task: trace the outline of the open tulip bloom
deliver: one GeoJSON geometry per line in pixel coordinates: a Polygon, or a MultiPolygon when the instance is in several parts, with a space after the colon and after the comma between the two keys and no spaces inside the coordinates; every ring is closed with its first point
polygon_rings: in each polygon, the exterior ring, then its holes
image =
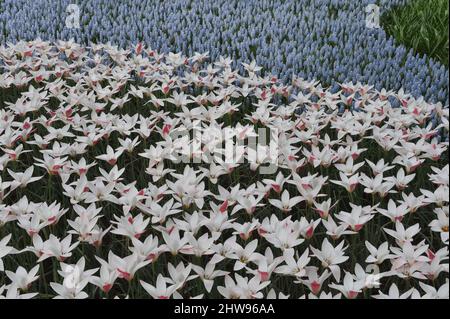
{"type": "Polygon", "coordinates": [[[162,53],[141,43],[125,49],[109,44],[81,45],[71,41],[48,42],[37,40],[0,46],[0,298],[278,298],[316,299],[321,298],[448,298],[449,183],[448,146],[448,107],[399,91],[375,88],[361,83],[340,83],[337,89],[297,77],[281,82],[252,60],[239,65],[225,56],[211,62],[207,53],[195,53],[191,57],[178,53],[162,53]]]}

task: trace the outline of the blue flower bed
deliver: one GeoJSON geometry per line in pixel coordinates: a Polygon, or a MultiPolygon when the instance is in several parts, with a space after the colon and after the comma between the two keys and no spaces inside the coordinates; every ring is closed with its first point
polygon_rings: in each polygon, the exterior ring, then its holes
{"type": "MultiPolygon", "coordinates": [[[[448,71],[443,65],[426,57],[420,57],[407,48],[398,45],[381,29],[370,29],[366,27],[366,6],[375,0],[350,1],[336,0],[179,0],[166,1],[146,0],[124,0],[120,1],[100,0],[2,0],[0,4],[0,44],[10,41],[29,40],[39,37],[45,40],[74,39],[78,42],[86,44],[93,42],[110,42],[125,47],[143,40],[146,45],[163,52],[174,51],[190,55],[196,52],[209,52],[212,60],[217,60],[220,55],[227,56],[238,62],[247,62],[254,59],[269,72],[287,81],[294,75],[310,79],[317,79],[331,85],[348,81],[370,83],[378,89],[384,88],[397,90],[401,88],[417,97],[424,96],[428,101],[448,104],[448,71]],[[69,29],[65,27],[66,9],[71,2],[79,3],[81,15],[81,29],[69,29]]],[[[406,0],[376,1],[383,13],[393,5],[405,4],[406,0]]]]}

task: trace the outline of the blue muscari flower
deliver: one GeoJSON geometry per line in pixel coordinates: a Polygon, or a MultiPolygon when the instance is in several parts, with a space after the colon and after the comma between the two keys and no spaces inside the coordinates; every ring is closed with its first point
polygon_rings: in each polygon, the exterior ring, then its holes
{"type": "Polygon", "coordinates": [[[333,86],[342,81],[367,82],[379,89],[384,88],[397,90],[401,87],[416,97],[422,95],[431,102],[440,101],[446,105],[448,100],[448,71],[443,65],[426,57],[420,57],[403,46],[398,46],[380,29],[369,30],[365,26],[365,8],[367,4],[378,3],[383,13],[391,7],[404,4],[412,0],[363,0],[359,1],[321,0],[310,1],[304,0],[190,0],[175,0],[163,2],[151,0],[79,0],[81,30],[68,30],[65,26],[66,8],[73,0],[1,0],[0,5],[0,44],[10,41],[31,40],[39,36],[44,40],[73,39],[88,45],[93,39],[97,42],[110,42],[125,48],[139,41],[144,41],[146,45],[163,52],[180,51],[189,56],[195,51],[210,51],[210,60],[216,60],[221,55],[237,58],[238,62],[249,62],[254,59],[269,72],[288,82],[293,74],[300,75],[310,80],[315,78],[333,86]]]}

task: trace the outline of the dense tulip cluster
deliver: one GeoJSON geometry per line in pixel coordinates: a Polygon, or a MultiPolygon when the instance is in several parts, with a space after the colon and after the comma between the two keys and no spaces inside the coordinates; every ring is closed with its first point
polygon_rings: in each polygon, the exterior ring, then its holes
{"type": "Polygon", "coordinates": [[[71,42],[48,43],[36,40],[0,48],[0,62],[5,66],[0,78],[1,107],[0,116],[0,297],[13,298],[49,297],[64,298],[111,297],[194,298],[203,297],[248,298],[448,298],[448,234],[449,220],[448,109],[402,93],[377,89],[361,84],[343,84],[335,94],[317,83],[298,79],[285,86],[272,77],[261,77],[256,63],[244,64],[245,74],[233,69],[228,58],[208,65],[206,53],[187,57],[177,54],[162,54],[139,45],[128,52],[106,44],[85,48],[71,42]],[[264,130],[270,130],[270,143],[251,146],[250,140],[264,130]],[[227,158],[227,143],[232,145],[232,158],[227,158]],[[263,173],[270,163],[276,170],[263,173]]]}
{"type": "Polygon", "coordinates": [[[108,0],[38,0],[2,0],[0,4],[0,43],[13,42],[20,40],[33,40],[39,37],[53,41],[74,38],[76,42],[83,44],[110,42],[124,48],[141,41],[161,52],[180,52],[191,57],[196,52],[209,52],[212,60],[218,60],[220,55],[229,57],[238,63],[233,67],[240,67],[240,62],[248,63],[254,59],[266,70],[288,83],[294,75],[310,80],[319,80],[332,86],[337,92],[340,83],[353,81],[371,84],[379,91],[383,88],[397,90],[401,88],[415,97],[424,96],[428,102],[448,101],[448,68],[426,57],[420,57],[405,47],[398,45],[380,29],[371,29],[366,26],[366,20],[371,18],[371,13],[365,12],[368,5],[374,3],[379,5],[382,13],[387,12],[392,6],[405,4],[407,0],[354,1],[332,0],[245,0],[175,0],[171,1],[133,0],[112,1],[108,0]],[[71,13],[65,11],[71,3],[79,3],[79,29],[66,27],[66,21],[71,13]]]}

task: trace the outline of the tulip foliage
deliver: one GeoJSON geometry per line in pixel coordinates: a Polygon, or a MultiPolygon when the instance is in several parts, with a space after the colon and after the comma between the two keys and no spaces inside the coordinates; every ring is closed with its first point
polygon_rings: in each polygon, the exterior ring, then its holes
{"type": "Polygon", "coordinates": [[[208,60],[208,54],[163,54],[139,44],[127,51],[111,45],[82,46],[70,41],[53,43],[37,40],[0,47],[0,169],[0,297],[13,298],[331,298],[448,298],[448,222],[449,173],[448,156],[449,110],[440,103],[432,104],[401,91],[380,90],[360,83],[341,83],[338,91],[297,77],[285,85],[272,76],[263,76],[256,62],[241,65],[245,71],[234,70],[231,59],[208,60]],[[250,141],[257,137],[256,148],[250,141]]]}

